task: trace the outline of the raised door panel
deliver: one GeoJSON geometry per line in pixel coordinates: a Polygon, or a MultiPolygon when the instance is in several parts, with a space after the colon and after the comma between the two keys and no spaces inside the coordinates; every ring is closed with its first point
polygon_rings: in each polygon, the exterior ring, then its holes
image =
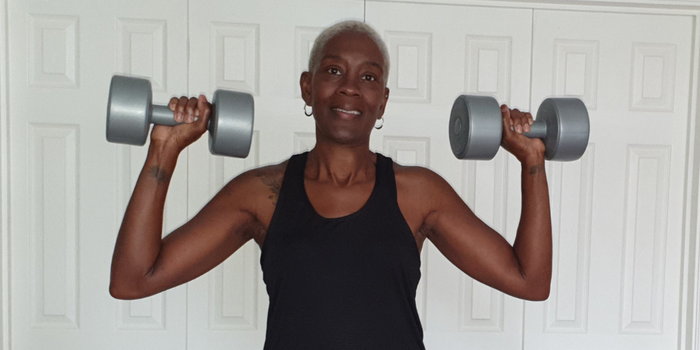
{"type": "Polygon", "coordinates": [[[568,163],[549,163],[548,168],[553,220],[554,266],[551,297],[545,303],[527,305],[525,343],[527,349],[580,349],[603,348],[628,349],[669,349],[677,347],[683,227],[682,223],[687,135],[693,21],[691,17],[675,16],[537,10],[535,14],[533,53],[533,106],[549,96],[571,96],[581,98],[589,109],[591,128],[589,148],[581,160],[568,163]]]}
{"type": "MultiPolygon", "coordinates": [[[[391,66],[389,85],[391,91],[382,129],[374,132],[371,147],[391,157],[400,164],[429,167],[445,178],[482,220],[504,235],[509,242],[513,241],[519,215],[517,203],[513,204],[511,193],[520,189],[519,166],[516,159],[501,150],[493,161],[460,161],[453,156],[448,140],[448,121],[453,100],[460,94],[476,94],[494,96],[499,102],[525,109],[529,108],[531,25],[532,11],[523,9],[504,9],[476,7],[374,2],[367,2],[366,20],[378,30],[386,42],[390,52],[391,66]]],[[[427,240],[421,254],[422,278],[418,288],[417,303],[425,332],[426,347],[437,349],[477,348],[482,349],[521,349],[523,302],[475,281],[454,266],[427,240]]]]}
{"type": "MultiPolygon", "coordinates": [[[[178,288],[153,297],[135,301],[117,301],[108,292],[111,258],[115,240],[126,205],[145,158],[146,148],[109,144],[105,139],[105,114],[110,79],[114,72],[148,77],[153,81],[155,102],[165,103],[171,95],[186,92],[186,1],[153,1],[148,3],[124,0],[103,3],[99,6],[80,0],[56,2],[38,1],[8,1],[9,30],[10,106],[11,184],[10,322],[12,349],[185,349],[185,288],[178,288]]],[[[186,172],[184,168],[174,174],[166,208],[164,233],[174,229],[186,218],[186,172]]]]}

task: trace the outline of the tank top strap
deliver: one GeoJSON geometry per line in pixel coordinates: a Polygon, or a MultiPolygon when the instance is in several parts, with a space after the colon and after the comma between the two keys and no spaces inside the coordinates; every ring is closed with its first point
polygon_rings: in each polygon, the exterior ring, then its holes
{"type": "Polygon", "coordinates": [[[395,178],[392,159],[376,152],[377,158],[377,163],[376,184],[381,190],[381,195],[395,202],[397,197],[395,178]]]}
{"type": "Polygon", "coordinates": [[[293,155],[289,160],[284,174],[283,181],[280,191],[280,195],[278,204],[284,201],[286,202],[287,198],[298,201],[304,193],[303,181],[306,161],[308,155],[308,151],[303,153],[293,155]]]}

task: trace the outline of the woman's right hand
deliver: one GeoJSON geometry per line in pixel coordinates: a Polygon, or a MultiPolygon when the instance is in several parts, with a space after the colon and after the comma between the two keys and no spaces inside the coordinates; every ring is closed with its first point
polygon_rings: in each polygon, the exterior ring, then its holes
{"type": "Polygon", "coordinates": [[[178,153],[201,137],[207,130],[209,119],[211,112],[211,105],[203,94],[199,98],[173,97],[168,104],[169,109],[173,112],[175,121],[183,123],[175,126],[154,125],[151,134],[151,143],[161,147],[174,148],[178,153]]]}

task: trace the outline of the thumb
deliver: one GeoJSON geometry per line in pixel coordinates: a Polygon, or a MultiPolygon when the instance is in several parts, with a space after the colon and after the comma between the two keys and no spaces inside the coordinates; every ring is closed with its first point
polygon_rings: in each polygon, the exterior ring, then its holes
{"type": "Polygon", "coordinates": [[[199,121],[206,125],[208,122],[209,117],[211,112],[211,105],[208,101],[205,95],[202,94],[198,96],[197,108],[199,112],[199,121]]]}

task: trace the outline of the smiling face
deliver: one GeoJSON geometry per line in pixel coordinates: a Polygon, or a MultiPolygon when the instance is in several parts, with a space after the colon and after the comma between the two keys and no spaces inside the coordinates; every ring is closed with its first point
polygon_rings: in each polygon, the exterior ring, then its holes
{"type": "Polygon", "coordinates": [[[369,144],[369,137],[376,121],[382,117],[390,89],[385,87],[384,75],[385,63],[382,54],[374,41],[365,34],[350,32],[343,32],[331,38],[322,49],[320,62],[314,72],[303,72],[300,82],[303,100],[312,107],[316,123],[317,140],[343,144],[369,144]]]}

